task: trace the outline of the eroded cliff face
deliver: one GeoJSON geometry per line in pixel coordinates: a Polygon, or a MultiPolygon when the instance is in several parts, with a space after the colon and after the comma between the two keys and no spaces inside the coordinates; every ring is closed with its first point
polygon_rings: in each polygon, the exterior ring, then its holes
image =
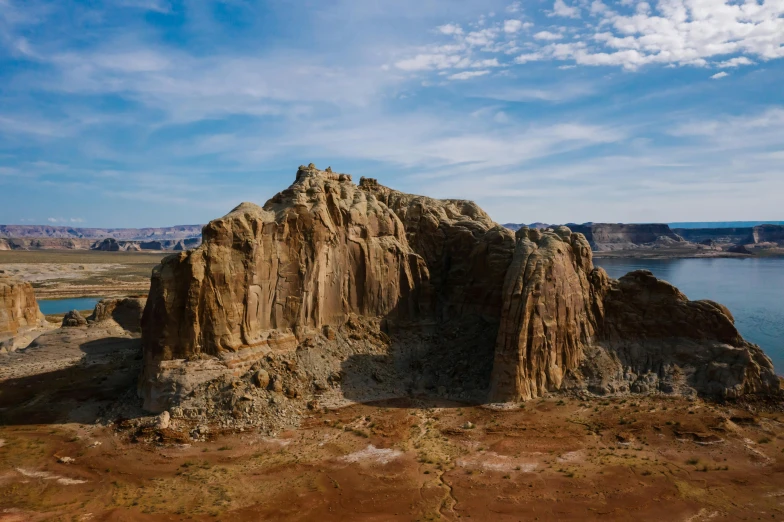
{"type": "Polygon", "coordinates": [[[590,279],[593,268],[589,243],[582,234],[573,234],[567,227],[559,227],[554,230],[543,231],[524,228],[517,231],[513,261],[507,273],[503,289],[504,300],[493,369],[491,400],[499,402],[529,399],[540,396],[550,390],[559,389],[567,372],[578,367],[582,359],[584,348],[592,339],[596,330],[593,307],[597,300],[590,279]]]}
{"type": "Polygon", "coordinates": [[[16,334],[20,327],[36,326],[41,322],[42,317],[37,304],[33,288],[30,283],[16,280],[9,277],[0,276],[0,334],[16,334]]]}
{"type": "Polygon", "coordinates": [[[33,287],[30,283],[17,280],[0,274],[0,342],[16,335],[23,329],[41,326],[45,320],[38,307],[33,287]]]}
{"type": "Polygon", "coordinates": [[[198,249],[166,258],[153,275],[150,297],[144,316],[144,340],[146,357],[157,359],[171,359],[210,355],[264,345],[281,346],[288,349],[297,345],[296,335],[343,324],[351,314],[403,318],[419,316],[417,292],[430,277],[423,259],[410,249],[401,222],[393,212],[371,195],[359,189],[347,175],[333,175],[310,169],[301,169],[292,187],[275,196],[262,208],[250,203],[243,203],[222,219],[211,222],[203,229],[204,245],[198,249]]]}
{"type": "MultiPolygon", "coordinates": [[[[296,402],[338,393],[359,401],[369,389],[377,396],[425,392],[458,398],[479,397],[499,402],[525,400],[565,387],[601,393],[657,392],[668,393],[702,393],[726,397],[779,391],[770,359],[740,337],[726,308],[712,302],[690,302],[674,288],[648,274],[636,273],[614,282],[592,264],[590,243],[564,226],[548,230],[520,229],[516,234],[496,224],[473,202],[434,199],[400,193],[363,178],[356,186],[348,175],[300,167],[294,184],[261,207],[246,202],[204,228],[202,247],[167,258],[155,271],[142,322],[145,364],[140,390],[149,409],[162,410],[208,390],[227,389],[210,383],[232,376],[231,390],[254,390],[252,383],[265,383],[254,394],[271,394],[271,405],[279,393],[296,402]]],[[[255,408],[227,395],[210,407],[255,408]]]]}

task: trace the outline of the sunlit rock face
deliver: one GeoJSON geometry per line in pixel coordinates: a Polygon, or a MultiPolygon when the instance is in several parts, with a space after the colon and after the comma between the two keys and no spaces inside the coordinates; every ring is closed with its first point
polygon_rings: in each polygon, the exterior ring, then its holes
{"type": "Polygon", "coordinates": [[[22,328],[39,326],[44,319],[38,308],[33,287],[30,283],[17,280],[0,274],[0,336],[13,336],[22,328]]]}
{"type": "Polygon", "coordinates": [[[260,207],[248,202],[204,227],[201,247],[166,258],[155,270],[142,322],[145,368],[139,389],[152,410],[177,402],[182,393],[226,370],[238,375],[262,356],[320,349],[334,341],[334,331],[358,317],[372,319],[387,331],[407,331],[409,342],[433,347],[438,353],[423,351],[443,365],[435,373],[471,372],[464,348],[479,339],[497,339],[470,349],[490,366],[484,395],[495,402],[524,400],[567,387],[602,393],[660,392],[673,393],[688,390],[725,397],[779,389],[769,358],[741,338],[727,309],[712,302],[689,302],[680,292],[649,274],[636,273],[615,282],[593,264],[587,238],[564,227],[546,230],[520,229],[516,234],[498,225],[474,203],[458,200],[440,200],[401,193],[364,177],[357,186],[348,175],[319,170],[312,166],[299,168],[294,184],[260,207]],[[441,341],[446,335],[456,339],[454,361],[441,341]],[[460,329],[471,323],[471,339],[460,329]],[[166,383],[177,372],[177,384],[166,383]]]}

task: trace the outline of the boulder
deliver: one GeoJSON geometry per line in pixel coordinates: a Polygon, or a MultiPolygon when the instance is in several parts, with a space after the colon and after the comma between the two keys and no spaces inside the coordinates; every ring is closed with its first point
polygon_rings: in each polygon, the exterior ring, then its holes
{"type": "Polygon", "coordinates": [[[86,320],[91,323],[102,323],[108,321],[112,321],[116,323],[124,329],[131,332],[141,332],[141,319],[146,302],[146,298],[108,298],[100,301],[96,306],[92,314],[86,320]]]}
{"type": "Polygon", "coordinates": [[[72,310],[65,314],[62,323],[62,328],[78,327],[87,326],[88,322],[82,315],[78,310],[72,310]]]}

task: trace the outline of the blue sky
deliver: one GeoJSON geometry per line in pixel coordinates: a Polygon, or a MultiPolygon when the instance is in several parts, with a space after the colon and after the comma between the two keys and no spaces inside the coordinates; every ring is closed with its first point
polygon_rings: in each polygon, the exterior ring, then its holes
{"type": "Polygon", "coordinates": [[[243,200],[261,203],[292,182],[298,165],[308,163],[378,180],[399,190],[436,196],[475,199],[499,222],[782,220],[784,167],[784,1],[744,2],[716,0],[663,0],[659,2],[584,0],[479,1],[417,0],[323,0],[258,2],[241,0],[148,0],[76,1],[0,0],[0,223],[94,226],[158,226],[204,222],[222,215],[243,200]]]}

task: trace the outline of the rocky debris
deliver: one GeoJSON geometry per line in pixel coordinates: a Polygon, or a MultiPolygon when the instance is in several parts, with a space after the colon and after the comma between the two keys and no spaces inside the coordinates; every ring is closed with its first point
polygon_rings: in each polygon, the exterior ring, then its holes
{"type": "Polygon", "coordinates": [[[265,389],[269,386],[270,382],[270,378],[269,374],[266,370],[260,369],[262,370],[257,371],[253,379],[255,385],[260,388],[265,389]]]}
{"type": "Polygon", "coordinates": [[[73,310],[66,313],[63,319],[62,324],[63,328],[87,326],[88,323],[86,318],[84,318],[80,312],[76,310],[73,310]]]}
{"type": "MultiPolygon", "coordinates": [[[[365,177],[356,186],[348,175],[320,171],[311,166],[299,168],[295,183],[261,207],[246,202],[204,228],[204,244],[195,250],[167,257],[153,273],[150,295],[142,318],[144,370],[138,386],[146,408],[197,421],[216,418],[225,427],[251,425],[274,431],[293,424],[307,409],[342,400],[362,401],[421,394],[473,401],[520,401],[562,389],[608,393],[679,393],[731,398],[754,393],[778,393],[779,385],[768,357],[740,337],[726,308],[708,301],[691,302],[670,285],[642,271],[614,281],[592,264],[591,246],[585,236],[562,226],[543,230],[522,228],[515,233],[496,224],[475,203],[402,194],[365,177]]],[[[650,230],[656,241],[680,241],[662,230],[650,230]]]]}
{"type": "Polygon", "coordinates": [[[171,418],[169,412],[165,411],[156,417],[155,426],[158,429],[169,429],[171,422],[171,418]]]}

